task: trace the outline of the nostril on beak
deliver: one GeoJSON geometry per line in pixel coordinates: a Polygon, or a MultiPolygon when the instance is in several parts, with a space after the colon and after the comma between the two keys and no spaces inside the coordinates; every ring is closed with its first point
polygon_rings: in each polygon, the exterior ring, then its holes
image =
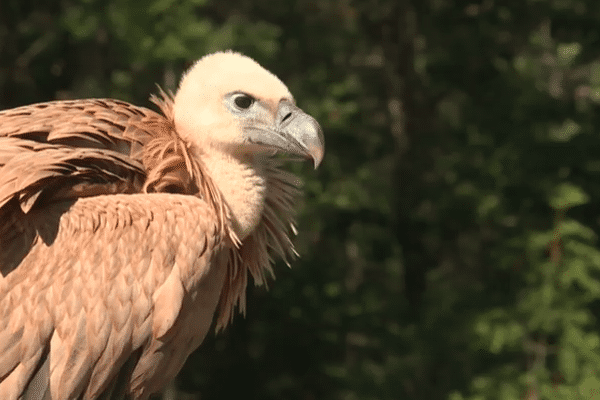
{"type": "Polygon", "coordinates": [[[281,119],[281,123],[283,123],[292,116],[292,115],[291,111],[290,113],[286,114],[282,120],[281,119]]]}

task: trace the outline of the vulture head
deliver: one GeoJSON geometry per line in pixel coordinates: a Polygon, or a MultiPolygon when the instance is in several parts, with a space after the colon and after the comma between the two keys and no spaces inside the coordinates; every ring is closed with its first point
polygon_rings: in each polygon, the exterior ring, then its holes
{"type": "Polygon", "coordinates": [[[258,225],[268,190],[265,160],[277,152],[310,158],[316,168],[322,160],[324,152],[324,140],[320,126],[314,119],[297,107],[287,87],[274,75],[251,58],[230,51],[211,54],[199,60],[184,75],[174,98],[173,114],[176,130],[185,141],[192,146],[216,182],[231,212],[236,234],[241,241],[258,225]]]}

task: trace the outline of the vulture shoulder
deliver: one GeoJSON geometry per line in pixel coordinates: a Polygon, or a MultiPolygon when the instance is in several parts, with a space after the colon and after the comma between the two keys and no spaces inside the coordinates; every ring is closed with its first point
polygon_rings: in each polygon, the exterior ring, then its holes
{"type": "MultiPolygon", "coordinates": [[[[187,152],[186,146],[176,134],[171,117],[172,100],[163,93],[163,99],[153,98],[165,115],[118,100],[103,99],[46,102],[0,112],[0,221],[0,272],[5,275],[18,265],[33,244],[34,232],[25,226],[26,215],[37,203],[39,208],[57,201],[108,194],[129,193],[155,193],[160,192],[199,195],[199,189],[194,181],[201,172],[187,152]]],[[[205,181],[205,188],[212,196],[215,190],[205,181]]]]}
{"type": "Polygon", "coordinates": [[[217,258],[224,258],[219,250],[230,244],[223,232],[222,210],[206,202],[216,192],[209,183],[199,184],[200,165],[188,155],[169,118],[170,100],[166,97],[156,102],[167,112],[164,116],[148,109],[109,99],[48,102],[0,112],[0,399],[18,398],[29,384],[37,380],[53,398],[77,398],[84,392],[87,398],[111,397],[119,374],[129,374],[129,378],[147,393],[159,390],[161,382],[154,378],[154,387],[148,383],[158,370],[170,377],[177,372],[188,355],[166,359],[153,339],[160,339],[161,347],[181,339],[197,346],[208,330],[220,296],[227,269],[210,268],[217,258]],[[185,330],[173,329],[176,321],[187,326],[185,330]],[[153,365],[152,372],[131,366],[153,365]],[[184,294],[194,293],[194,300],[184,294]]]}

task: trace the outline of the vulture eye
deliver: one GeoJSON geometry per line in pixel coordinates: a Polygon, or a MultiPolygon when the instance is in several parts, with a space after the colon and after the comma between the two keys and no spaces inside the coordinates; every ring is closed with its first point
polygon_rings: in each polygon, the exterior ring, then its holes
{"type": "Polygon", "coordinates": [[[255,100],[252,96],[242,93],[238,94],[236,94],[233,99],[235,104],[239,109],[243,109],[244,110],[249,108],[254,104],[255,100]]]}

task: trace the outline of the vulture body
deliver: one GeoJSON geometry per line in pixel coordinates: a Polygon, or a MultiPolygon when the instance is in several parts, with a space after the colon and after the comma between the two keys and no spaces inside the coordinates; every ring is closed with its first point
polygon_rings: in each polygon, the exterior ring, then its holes
{"type": "Polygon", "coordinates": [[[218,330],[228,325],[237,306],[243,311],[248,273],[260,284],[271,269],[272,255],[287,259],[295,253],[287,232],[294,229],[294,203],[299,191],[297,178],[280,167],[276,152],[311,158],[318,165],[325,149],[322,134],[316,121],[296,107],[286,85],[251,59],[231,51],[204,56],[184,75],[175,96],[152,97],[163,114],[117,100],[101,99],[49,102],[0,111],[0,399],[147,399],[175,377],[190,353],[201,344],[215,315],[218,330]]]}

